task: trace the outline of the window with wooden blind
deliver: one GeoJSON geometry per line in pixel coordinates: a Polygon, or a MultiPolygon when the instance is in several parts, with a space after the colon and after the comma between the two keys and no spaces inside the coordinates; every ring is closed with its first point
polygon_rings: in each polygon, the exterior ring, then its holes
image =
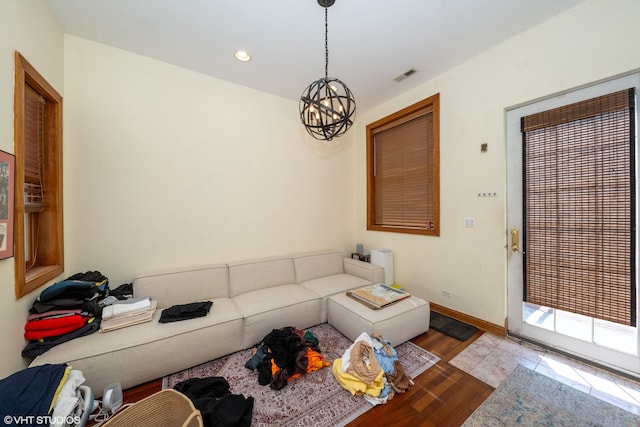
{"type": "Polygon", "coordinates": [[[366,127],[367,139],[367,228],[371,230],[431,235],[438,236],[440,228],[439,207],[439,93],[369,125],[366,127]]]}
{"type": "Polygon", "coordinates": [[[635,245],[636,202],[635,197],[635,89],[629,89],[523,117],[521,122],[524,148],[523,152],[525,168],[523,177],[525,234],[524,241],[524,298],[526,302],[631,326],[636,326],[635,245]]]}
{"type": "Polygon", "coordinates": [[[14,144],[16,163],[16,188],[23,191],[16,191],[15,210],[14,214],[15,292],[17,297],[23,296],[63,273],[64,251],[63,246],[62,163],[62,98],[57,92],[20,53],[15,52],[14,127],[14,144]]]}
{"type": "Polygon", "coordinates": [[[44,118],[46,102],[45,98],[29,85],[26,85],[24,95],[24,142],[24,201],[26,213],[43,211],[45,207],[43,195],[43,168],[44,130],[45,122],[44,118]]]}

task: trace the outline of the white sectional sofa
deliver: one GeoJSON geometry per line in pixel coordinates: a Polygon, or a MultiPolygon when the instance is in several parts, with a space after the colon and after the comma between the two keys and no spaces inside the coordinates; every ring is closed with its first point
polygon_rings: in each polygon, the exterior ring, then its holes
{"type": "MultiPolygon", "coordinates": [[[[254,346],[273,329],[288,326],[304,329],[328,321],[327,303],[330,297],[354,288],[384,281],[383,267],[343,257],[340,252],[326,251],[316,253],[230,263],[136,277],[133,283],[135,297],[150,297],[158,302],[157,310],[152,321],[105,333],[96,333],[60,344],[33,360],[31,366],[53,363],[66,363],[83,372],[88,385],[98,397],[109,383],[119,382],[124,389],[254,346]],[[170,306],[208,300],[215,302],[207,316],[178,322],[158,323],[161,310],[170,306]]],[[[410,338],[428,329],[429,323],[428,303],[421,304],[418,324],[410,326],[410,338]]],[[[349,319],[345,318],[336,323],[343,324],[349,319]]]]}

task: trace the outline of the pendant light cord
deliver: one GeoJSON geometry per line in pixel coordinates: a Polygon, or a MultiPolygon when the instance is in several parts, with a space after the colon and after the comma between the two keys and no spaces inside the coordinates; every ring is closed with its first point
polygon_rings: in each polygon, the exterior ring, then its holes
{"type": "Polygon", "coordinates": [[[328,9],[329,8],[325,7],[325,79],[328,80],[328,63],[329,59],[328,48],[328,9]]]}

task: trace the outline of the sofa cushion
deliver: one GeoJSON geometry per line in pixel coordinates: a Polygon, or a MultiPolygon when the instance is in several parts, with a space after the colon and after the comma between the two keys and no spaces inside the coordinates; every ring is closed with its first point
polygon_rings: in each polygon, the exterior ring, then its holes
{"type": "Polygon", "coordinates": [[[232,263],[228,264],[229,269],[230,287],[230,296],[235,297],[241,294],[280,285],[295,283],[295,278],[294,267],[292,258],[274,258],[232,263]]]}
{"type": "Polygon", "coordinates": [[[295,269],[296,283],[302,283],[314,279],[344,273],[343,258],[342,253],[333,251],[335,252],[322,252],[296,256],[293,258],[295,269]]]}
{"type": "Polygon", "coordinates": [[[300,286],[307,288],[324,297],[340,292],[342,292],[371,284],[372,283],[362,278],[347,274],[337,274],[329,276],[317,278],[300,283],[300,286]]]}
{"type": "Polygon", "coordinates": [[[327,311],[327,297],[337,293],[344,293],[345,291],[372,284],[370,282],[362,278],[347,274],[336,274],[326,277],[322,277],[306,281],[300,284],[300,286],[304,287],[322,296],[322,315],[321,317],[322,323],[327,322],[328,318],[327,311]]]}
{"type": "Polygon", "coordinates": [[[288,284],[244,293],[233,298],[244,315],[243,347],[248,348],[260,342],[262,338],[272,330],[288,326],[294,326],[300,329],[307,328],[321,323],[322,300],[319,295],[301,286],[294,284],[288,284]]]}
{"type": "Polygon", "coordinates": [[[158,301],[158,309],[164,308],[174,305],[229,297],[229,277],[227,264],[179,271],[162,273],[143,276],[136,278],[133,283],[134,295],[138,297],[149,297],[158,301]]]}

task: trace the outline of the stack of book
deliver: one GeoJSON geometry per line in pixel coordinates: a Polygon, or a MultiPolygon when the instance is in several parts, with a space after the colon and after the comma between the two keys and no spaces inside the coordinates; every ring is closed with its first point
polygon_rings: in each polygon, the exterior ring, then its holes
{"type": "Polygon", "coordinates": [[[103,307],[102,314],[102,321],[100,327],[100,332],[106,332],[146,322],[151,320],[156,309],[157,305],[157,301],[146,298],[132,298],[125,300],[119,300],[108,306],[103,307]]]}
{"type": "Polygon", "coordinates": [[[381,283],[379,283],[346,292],[347,296],[352,298],[373,309],[380,309],[389,305],[393,304],[411,296],[411,294],[400,289],[389,286],[381,283]]]}

